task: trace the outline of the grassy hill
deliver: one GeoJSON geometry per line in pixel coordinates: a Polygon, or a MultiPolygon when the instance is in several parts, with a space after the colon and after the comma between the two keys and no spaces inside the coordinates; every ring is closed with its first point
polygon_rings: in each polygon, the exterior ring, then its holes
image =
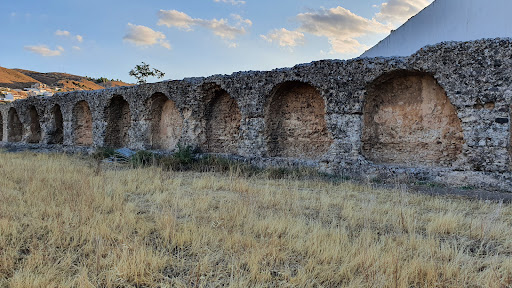
{"type": "Polygon", "coordinates": [[[0,87],[5,87],[13,89],[22,89],[30,86],[36,83],[41,82],[18,71],[11,69],[0,67],[0,87]]]}
{"type": "MultiPolygon", "coordinates": [[[[46,73],[42,73],[28,70],[18,69],[14,69],[14,70],[39,81],[50,86],[60,87],[63,91],[81,90],[97,90],[107,88],[122,86],[128,86],[133,84],[126,83],[119,81],[91,81],[96,79],[64,73],[52,72],[46,73]]],[[[101,80],[105,80],[103,77],[101,80]]]]}
{"type": "Polygon", "coordinates": [[[9,69],[0,67],[0,87],[5,87],[15,89],[29,88],[33,83],[43,83],[51,87],[58,87],[62,89],[62,91],[85,90],[96,90],[113,87],[124,86],[133,85],[119,81],[104,81],[105,79],[101,78],[102,81],[96,81],[96,79],[71,74],[54,72],[44,73],[21,69],[9,69]]]}

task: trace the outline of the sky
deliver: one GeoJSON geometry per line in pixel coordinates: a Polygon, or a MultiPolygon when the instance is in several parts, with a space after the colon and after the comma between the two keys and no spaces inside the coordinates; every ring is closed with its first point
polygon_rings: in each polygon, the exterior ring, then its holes
{"type": "Polygon", "coordinates": [[[211,0],[87,0],[0,0],[0,36],[0,66],[8,68],[19,68],[43,72],[61,72],[98,78],[103,77],[134,83],[135,79],[127,73],[136,65],[144,62],[165,73],[164,79],[181,79],[185,77],[197,77],[251,70],[269,70],[324,59],[348,59],[356,57],[377,43],[414,15],[430,4],[432,0],[211,0]]]}

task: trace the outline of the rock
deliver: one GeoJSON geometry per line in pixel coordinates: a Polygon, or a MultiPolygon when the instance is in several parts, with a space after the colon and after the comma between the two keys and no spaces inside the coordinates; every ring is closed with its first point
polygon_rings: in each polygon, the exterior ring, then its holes
{"type": "Polygon", "coordinates": [[[51,97],[32,97],[0,106],[0,138],[8,149],[53,149],[57,151],[90,151],[100,147],[127,148],[125,159],[136,150],[149,149],[171,152],[179,145],[197,148],[206,153],[215,153],[247,159],[261,167],[266,166],[292,167],[307,166],[353,177],[406,174],[412,177],[430,178],[448,183],[459,183],[451,178],[466,179],[474,186],[487,186],[512,191],[510,116],[510,106],[512,102],[512,39],[485,39],[471,42],[447,42],[425,47],[409,57],[371,58],[344,60],[323,60],[270,71],[252,71],[206,77],[89,91],[58,93],[51,97]]]}

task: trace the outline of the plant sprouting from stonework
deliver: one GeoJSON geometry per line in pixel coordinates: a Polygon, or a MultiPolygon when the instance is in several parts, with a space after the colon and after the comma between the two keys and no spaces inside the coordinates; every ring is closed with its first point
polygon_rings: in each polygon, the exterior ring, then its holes
{"type": "Polygon", "coordinates": [[[151,76],[152,77],[162,78],[166,74],[154,68],[151,69],[149,65],[144,62],[143,61],[140,65],[136,65],[131,71],[130,69],[129,75],[132,76],[136,78],[138,84],[142,84],[146,83],[146,78],[151,76]]]}

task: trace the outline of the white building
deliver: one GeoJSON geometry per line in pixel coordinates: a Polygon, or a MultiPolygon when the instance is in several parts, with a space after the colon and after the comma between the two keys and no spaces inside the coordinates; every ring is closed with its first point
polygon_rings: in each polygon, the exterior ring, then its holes
{"type": "Polygon", "coordinates": [[[49,87],[45,84],[41,83],[36,83],[32,85],[31,84],[31,88],[38,89],[45,89],[49,87]]]}
{"type": "Polygon", "coordinates": [[[25,88],[25,89],[28,93],[28,97],[39,96],[53,96],[53,93],[44,89],[32,88],[25,88]]]}
{"type": "Polygon", "coordinates": [[[447,41],[467,41],[485,38],[512,37],[512,23],[511,18],[512,0],[435,0],[434,2],[404,24],[379,43],[361,55],[361,57],[396,56],[409,56],[425,46],[447,41]]]}
{"type": "Polygon", "coordinates": [[[9,93],[7,94],[6,94],[3,100],[6,101],[14,101],[14,95],[10,93],[9,93]]]}

